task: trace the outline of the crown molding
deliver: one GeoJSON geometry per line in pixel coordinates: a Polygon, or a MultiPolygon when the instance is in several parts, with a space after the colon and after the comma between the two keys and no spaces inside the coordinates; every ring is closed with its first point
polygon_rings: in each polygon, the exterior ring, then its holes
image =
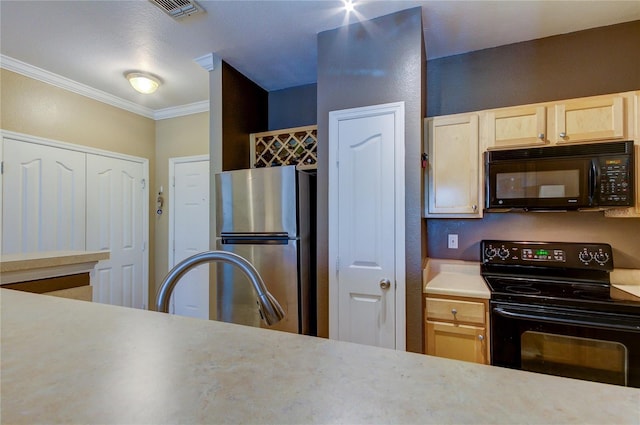
{"type": "Polygon", "coordinates": [[[0,67],[8,70],[89,98],[154,120],[165,119],[197,113],[209,111],[209,101],[205,101],[174,107],[157,110],[145,107],[102,91],[80,83],[18,60],[5,55],[0,55],[0,67]]]}
{"type": "Polygon", "coordinates": [[[210,108],[210,104],[209,99],[205,101],[197,102],[190,104],[156,110],[154,112],[153,118],[156,120],[161,120],[165,119],[172,118],[194,114],[204,112],[208,112],[210,108]]]}
{"type": "Polygon", "coordinates": [[[214,70],[216,65],[220,62],[219,58],[213,53],[207,54],[194,59],[194,61],[200,65],[201,67],[210,72],[214,70]]]}

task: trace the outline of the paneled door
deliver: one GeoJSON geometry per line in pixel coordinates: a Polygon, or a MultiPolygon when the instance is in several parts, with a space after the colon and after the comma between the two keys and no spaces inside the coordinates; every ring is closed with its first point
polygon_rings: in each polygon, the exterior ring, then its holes
{"type": "Polygon", "coordinates": [[[145,190],[144,171],[142,163],[123,159],[91,154],[87,154],[87,250],[110,250],[110,259],[99,262],[92,273],[93,294],[95,302],[138,308],[147,308],[146,284],[143,280],[144,256],[148,255],[143,242],[143,203],[145,190]]]}
{"type": "Polygon", "coordinates": [[[3,142],[3,159],[4,163],[3,192],[2,252],[5,254],[63,250],[85,250],[85,153],[39,144],[5,138],[3,142]]]}
{"type": "MultiPolygon", "coordinates": [[[[170,238],[169,267],[171,268],[186,258],[209,249],[209,158],[199,156],[198,157],[176,158],[169,159],[169,171],[171,183],[169,200],[170,214],[170,238]]],[[[180,315],[204,319],[209,319],[209,264],[202,264],[189,271],[180,279],[173,292],[171,302],[171,312],[180,315]]]]}
{"type": "Polygon", "coordinates": [[[330,112],[329,119],[329,259],[330,263],[329,292],[329,325],[331,338],[390,348],[404,349],[404,317],[405,313],[404,264],[404,103],[398,103],[330,112]]]}

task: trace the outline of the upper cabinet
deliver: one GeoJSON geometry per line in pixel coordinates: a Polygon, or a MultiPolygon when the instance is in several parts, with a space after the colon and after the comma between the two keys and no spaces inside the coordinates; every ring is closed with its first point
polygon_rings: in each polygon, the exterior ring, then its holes
{"type": "Polygon", "coordinates": [[[486,115],[487,131],[487,139],[490,146],[494,148],[512,148],[525,146],[529,147],[532,146],[549,144],[546,132],[546,124],[547,108],[544,106],[526,106],[522,107],[506,108],[488,111],[486,115]]]}
{"type": "Polygon", "coordinates": [[[453,217],[476,218],[482,217],[482,194],[479,131],[479,114],[474,113],[426,119],[427,136],[425,140],[425,150],[428,154],[426,168],[426,184],[427,192],[425,210],[425,217],[453,217]]]}
{"type": "Polygon", "coordinates": [[[610,140],[622,140],[628,135],[625,126],[625,114],[626,110],[625,99],[620,95],[610,95],[591,98],[577,99],[555,104],[553,108],[555,117],[555,128],[550,136],[553,141],[558,144],[595,141],[610,140]]]}
{"type": "Polygon", "coordinates": [[[494,149],[527,147],[621,140],[629,140],[634,138],[634,93],[623,93],[520,106],[503,108],[486,111],[487,123],[487,149],[494,149]]]}

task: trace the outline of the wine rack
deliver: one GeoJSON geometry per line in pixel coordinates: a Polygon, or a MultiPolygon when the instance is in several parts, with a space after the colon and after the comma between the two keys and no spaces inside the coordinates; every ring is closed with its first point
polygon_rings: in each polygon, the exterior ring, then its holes
{"type": "Polygon", "coordinates": [[[250,134],[251,144],[252,168],[257,168],[290,165],[296,165],[298,169],[313,169],[317,168],[317,126],[313,125],[259,133],[250,134]]]}

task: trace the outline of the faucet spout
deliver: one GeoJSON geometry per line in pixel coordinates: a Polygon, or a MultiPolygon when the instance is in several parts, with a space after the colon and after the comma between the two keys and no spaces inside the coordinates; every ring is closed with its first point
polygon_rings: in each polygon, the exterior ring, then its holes
{"type": "Polygon", "coordinates": [[[240,268],[249,279],[253,286],[257,294],[257,298],[258,310],[262,318],[267,325],[273,325],[283,319],[285,315],[284,310],[272,294],[268,291],[262,278],[258,272],[252,264],[244,258],[236,254],[225,251],[206,251],[192,256],[185,259],[176,265],[168,274],[162,283],[157,295],[156,306],[158,311],[168,313],[170,297],[180,278],[191,269],[201,264],[211,262],[221,262],[231,264],[240,268]]]}

